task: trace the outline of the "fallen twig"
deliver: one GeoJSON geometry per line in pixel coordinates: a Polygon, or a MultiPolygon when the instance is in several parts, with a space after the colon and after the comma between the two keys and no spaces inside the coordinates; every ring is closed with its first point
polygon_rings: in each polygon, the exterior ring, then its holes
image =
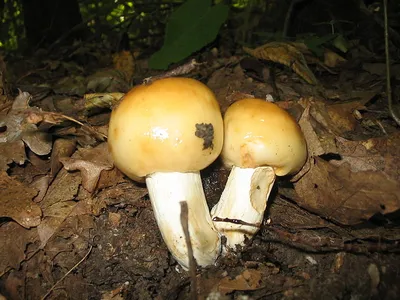
{"type": "Polygon", "coordinates": [[[197,266],[193,253],[192,244],[191,244],[188,219],[189,219],[188,212],[188,206],[186,201],[182,201],[181,203],[180,201],[181,210],[180,219],[183,230],[188,251],[189,263],[189,271],[191,279],[191,299],[197,299],[197,283],[196,270],[197,266]]]}
{"type": "Polygon", "coordinates": [[[46,299],[60,282],[61,282],[75,269],[86,259],[91,252],[93,246],[91,245],[88,251],[82,259],[76,264],[60,279],[52,286],[49,290],[41,299],[42,300],[46,299]]]}
{"type": "Polygon", "coordinates": [[[162,74],[146,78],[143,80],[143,84],[149,84],[158,79],[166,78],[169,77],[173,77],[187,74],[193,71],[197,65],[199,65],[202,63],[196,63],[198,62],[194,59],[193,59],[188,62],[184,64],[162,74]]]}
{"type": "Polygon", "coordinates": [[[395,110],[398,106],[394,107],[392,95],[391,82],[391,78],[390,65],[389,44],[388,22],[387,7],[387,0],[384,0],[384,35],[385,45],[386,67],[386,74],[387,92],[388,106],[389,112],[391,116],[397,124],[398,125],[400,126],[400,117],[395,110]]]}
{"type": "Polygon", "coordinates": [[[313,232],[305,231],[294,233],[289,232],[273,226],[266,226],[262,228],[263,232],[261,239],[266,242],[271,242],[280,243],[291,247],[309,252],[317,253],[320,252],[340,252],[342,251],[351,253],[364,254],[375,252],[381,252],[400,253],[400,244],[398,241],[390,242],[384,242],[380,240],[378,243],[367,242],[356,239],[353,241],[345,241],[340,238],[326,237],[318,235],[313,232]],[[267,236],[267,232],[273,232],[273,235],[267,236]]]}

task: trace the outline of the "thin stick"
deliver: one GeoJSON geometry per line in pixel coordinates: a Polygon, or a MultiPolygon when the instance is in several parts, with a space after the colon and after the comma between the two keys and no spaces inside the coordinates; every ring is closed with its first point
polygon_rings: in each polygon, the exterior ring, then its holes
{"type": "Polygon", "coordinates": [[[389,44],[388,24],[387,7],[387,0],[384,0],[384,35],[385,45],[386,67],[386,76],[387,90],[388,106],[389,112],[391,116],[398,125],[400,126],[400,118],[394,110],[393,103],[391,84],[390,75],[390,65],[389,44]]]}
{"type": "Polygon", "coordinates": [[[292,16],[294,7],[296,4],[301,2],[305,0],[291,0],[286,14],[283,28],[282,32],[282,36],[283,38],[287,38],[287,34],[289,29],[292,16]]]}
{"type": "Polygon", "coordinates": [[[186,244],[187,245],[189,262],[189,271],[191,279],[191,299],[197,299],[197,283],[196,270],[197,266],[193,253],[192,244],[190,238],[189,225],[188,206],[186,201],[181,201],[180,204],[181,208],[181,212],[180,217],[182,227],[184,232],[186,244]]]}
{"type": "Polygon", "coordinates": [[[286,230],[271,226],[263,227],[263,234],[260,239],[265,242],[282,244],[290,247],[308,252],[315,253],[346,252],[359,254],[378,253],[400,253],[400,247],[397,241],[387,242],[380,241],[375,243],[362,241],[362,244],[359,239],[345,240],[341,238],[336,238],[321,236],[314,232],[301,231],[293,233],[286,230]]]}
{"type": "Polygon", "coordinates": [[[158,79],[161,79],[169,77],[174,77],[188,74],[193,71],[196,67],[197,66],[202,64],[203,63],[199,63],[194,59],[193,59],[188,62],[162,74],[150,77],[143,79],[143,84],[147,85],[158,79]]]}
{"type": "Polygon", "coordinates": [[[217,217],[213,217],[212,221],[215,222],[224,222],[236,224],[241,225],[245,225],[254,227],[259,228],[260,228],[261,224],[259,223],[250,223],[243,221],[239,219],[223,218],[217,217]]]}
{"type": "Polygon", "coordinates": [[[88,251],[84,257],[76,264],[60,279],[53,285],[50,289],[41,299],[41,300],[45,300],[51,293],[59,283],[65,279],[68,275],[82,263],[88,256],[90,254],[93,247],[92,245],[91,245],[88,251]]]}

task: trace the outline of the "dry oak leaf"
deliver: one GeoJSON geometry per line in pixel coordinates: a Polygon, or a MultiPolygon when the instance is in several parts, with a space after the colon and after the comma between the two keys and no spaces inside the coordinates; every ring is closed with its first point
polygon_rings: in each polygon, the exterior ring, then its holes
{"type": "Polygon", "coordinates": [[[345,163],[337,167],[332,164],[318,157],[314,157],[311,168],[295,185],[295,190],[299,197],[295,200],[300,206],[305,208],[324,217],[345,225],[351,225],[358,224],[368,219],[377,213],[388,214],[400,209],[400,182],[390,178],[380,171],[366,171],[352,172],[349,164],[345,163]]]}
{"type": "Polygon", "coordinates": [[[50,178],[55,178],[55,177],[62,167],[63,166],[61,162],[60,161],[61,158],[65,157],[69,157],[75,152],[76,146],[76,141],[73,139],[68,139],[60,138],[56,140],[55,141],[53,145],[53,150],[51,154],[50,162],[51,165],[50,178]]]}
{"type": "Polygon", "coordinates": [[[324,104],[321,102],[310,99],[303,99],[299,102],[305,109],[299,121],[299,124],[304,134],[306,141],[307,141],[308,153],[310,157],[317,156],[329,153],[337,153],[337,148],[335,142],[335,134],[330,127],[330,120],[323,111],[321,114],[320,111],[325,109],[324,104]]]}
{"type": "Polygon", "coordinates": [[[7,217],[12,219],[25,228],[35,227],[39,225],[41,221],[42,212],[39,206],[31,200],[38,194],[37,190],[30,187],[27,187],[18,181],[11,178],[4,171],[0,175],[0,217],[7,217]]]}
{"type": "Polygon", "coordinates": [[[37,228],[41,244],[40,243],[40,248],[44,247],[49,239],[57,232],[62,225],[64,221],[71,213],[78,203],[75,199],[81,182],[81,176],[76,173],[68,173],[66,170],[62,169],[58,174],[50,186],[45,197],[39,204],[43,212],[43,218],[41,223],[37,228]]]}
{"type": "Polygon", "coordinates": [[[308,83],[314,85],[318,85],[318,82],[315,76],[312,72],[308,67],[307,63],[301,51],[292,45],[282,42],[272,42],[256,48],[257,49],[252,49],[245,47],[243,49],[245,52],[259,59],[264,60],[280,63],[286,66],[291,68],[302,78],[308,83]]]}
{"type": "Polygon", "coordinates": [[[262,272],[254,269],[245,269],[241,274],[237,275],[234,279],[230,279],[229,277],[225,277],[221,279],[218,285],[218,289],[221,294],[225,295],[234,291],[240,291],[255,290],[261,287],[262,272]]]}
{"type": "Polygon", "coordinates": [[[96,147],[87,149],[85,148],[80,149],[74,154],[72,158],[65,157],[60,159],[60,161],[64,166],[65,170],[72,171],[77,170],[81,171],[82,177],[82,185],[85,189],[91,193],[95,191],[98,182],[100,177],[103,170],[109,170],[113,169],[113,162],[107,147],[107,143],[103,143],[96,147]]]}
{"type": "Polygon", "coordinates": [[[356,110],[365,108],[365,104],[371,99],[365,96],[365,98],[358,100],[339,103],[328,104],[324,101],[310,98],[302,98],[299,102],[305,109],[309,107],[309,120],[317,132],[321,130],[320,127],[324,128],[324,131],[329,133],[333,136],[341,135],[346,132],[354,130],[358,122],[354,116],[353,112],[356,110]]]}
{"type": "Polygon", "coordinates": [[[358,123],[354,115],[354,110],[359,110],[366,109],[365,104],[370,99],[366,98],[367,99],[351,101],[341,103],[337,103],[326,105],[326,111],[329,117],[329,121],[330,128],[338,134],[346,132],[355,130],[356,126],[358,123]]]}
{"type": "Polygon", "coordinates": [[[323,48],[323,52],[324,60],[323,62],[311,51],[305,43],[301,42],[291,42],[290,44],[295,47],[300,51],[302,52],[308,64],[316,64],[320,66],[326,70],[331,73],[335,73],[333,71],[328,68],[333,68],[338,66],[342,63],[346,62],[347,60],[335,52],[327,48],[323,48]]]}
{"type": "Polygon", "coordinates": [[[330,68],[334,68],[339,66],[348,61],[343,57],[335,52],[329,49],[324,49],[324,65],[325,65],[330,68]]]}
{"type": "Polygon", "coordinates": [[[333,160],[330,162],[338,167],[344,163],[349,163],[353,172],[362,171],[380,171],[385,173],[388,177],[400,182],[400,151],[399,153],[400,145],[400,132],[396,132],[388,136],[358,141],[351,141],[340,137],[336,137],[338,150],[341,157],[341,160],[333,160]]]}
{"type": "Polygon", "coordinates": [[[308,159],[304,167],[299,173],[295,175],[292,181],[297,181],[297,179],[302,177],[305,172],[307,172],[314,157],[326,154],[340,154],[337,145],[336,137],[346,132],[353,131],[355,128],[357,122],[353,115],[353,110],[363,108],[364,104],[370,100],[368,99],[336,104],[326,104],[325,102],[310,98],[303,98],[298,103],[305,108],[298,123],[301,128],[307,142],[308,154],[308,159]]]}
{"type": "Polygon", "coordinates": [[[21,92],[15,99],[13,103],[12,108],[7,115],[0,117],[0,127],[6,129],[0,133],[0,143],[6,143],[15,142],[21,140],[35,153],[39,155],[46,155],[50,153],[52,146],[52,142],[51,137],[48,133],[40,131],[33,121],[35,121],[29,116],[32,114],[36,114],[41,113],[41,110],[37,108],[28,106],[31,98],[30,94],[26,92],[21,92]]]}
{"type": "Polygon", "coordinates": [[[8,165],[14,162],[19,165],[20,165],[24,164],[27,159],[26,154],[25,146],[22,140],[16,140],[18,141],[4,143],[0,143],[0,171],[7,171],[9,167],[8,165]]]}
{"type": "Polygon", "coordinates": [[[34,242],[37,238],[37,234],[36,230],[28,230],[13,222],[9,222],[0,226],[0,277],[8,270],[11,268],[18,269],[20,264],[25,258],[25,252],[27,244],[34,242]]]}

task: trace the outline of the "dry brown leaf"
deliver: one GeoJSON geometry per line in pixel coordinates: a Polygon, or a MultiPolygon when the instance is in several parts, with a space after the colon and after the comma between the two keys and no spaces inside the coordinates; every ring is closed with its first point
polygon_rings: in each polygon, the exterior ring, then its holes
{"type": "Polygon", "coordinates": [[[61,158],[60,160],[63,164],[65,169],[72,171],[77,170],[81,171],[82,177],[82,184],[85,189],[90,192],[94,192],[98,183],[102,170],[111,170],[113,167],[113,163],[107,147],[107,143],[103,143],[95,148],[86,149],[86,148],[79,149],[75,155],[71,158],[61,158]]]}
{"type": "MultiPolygon", "coordinates": [[[[331,223],[314,214],[312,214],[301,208],[297,205],[291,202],[276,198],[272,203],[269,210],[269,213],[272,219],[273,224],[279,224],[280,226],[292,229],[313,228],[324,228],[329,227],[331,223]]],[[[283,193],[287,192],[280,188],[280,192],[283,193]]],[[[293,189],[286,189],[293,193],[293,189]]],[[[296,198],[292,196],[291,198],[296,198]]]]}
{"type": "Polygon", "coordinates": [[[21,138],[24,142],[35,154],[40,155],[46,155],[50,153],[52,148],[52,139],[50,135],[48,133],[44,132],[37,131],[37,127],[34,125],[29,125],[29,130],[25,130],[25,132],[21,138]]]}
{"type": "Polygon", "coordinates": [[[25,186],[21,183],[13,179],[4,172],[0,174],[0,217],[7,217],[11,218],[25,228],[35,227],[39,225],[41,220],[42,212],[39,206],[31,200],[39,193],[35,189],[25,186]]]}
{"type": "Polygon", "coordinates": [[[0,135],[0,142],[5,143],[15,142],[21,140],[35,153],[39,155],[45,155],[50,153],[52,145],[51,136],[45,132],[39,131],[37,126],[31,122],[30,114],[33,113],[35,114],[40,113],[40,109],[28,106],[31,95],[25,92],[21,92],[14,101],[12,108],[8,114],[0,120],[0,126],[6,129],[0,135]]]}
{"type": "MultiPolygon", "coordinates": [[[[24,294],[32,299],[42,299],[43,295],[47,292],[49,288],[48,286],[53,284],[55,281],[52,275],[52,271],[54,270],[54,266],[51,262],[45,251],[39,251],[23,264],[23,270],[25,277],[25,283],[23,291],[24,294]],[[41,282],[45,280],[47,284],[42,285],[41,282]]],[[[56,295],[52,294],[52,298],[56,295]]],[[[24,297],[22,299],[26,298],[28,297],[24,297]]]]}
{"type": "Polygon", "coordinates": [[[0,277],[10,268],[18,269],[19,265],[25,258],[25,253],[26,245],[32,242],[36,239],[37,235],[36,230],[28,230],[13,222],[9,222],[0,226],[0,277]]]}
{"type": "Polygon", "coordinates": [[[340,252],[335,255],[335,258],[333,264],[332,262],[331,271],[333,273],[339,273],[344,263],[345,258],[346,254],[346,252],[340,252]]]}
{"type": "Polygon", "coordinates": [[[347,60],[335,52],[327,48],[323,48],[324,56],[324,61],[322,62],[319,57],[315,56],[315,55],[308,47],[305,43],[299,42],[291,42],[290,44],[295,47],[300,51],[302,52],[308,64],[316,64],[320,66],[326,70],[331,73],[335,73],[333,71],[328,68],[333,68],[337,67],[342,63],[346,62],[347,60]]]}
{"type": "Polygon", "coordinates": [[[93,217],[89,215],[81,215],[67,218],[62,224],[51,240],[46,245],[45,250],[46,254],[52,262],[52,264],[56,265],[66,271],[71,269],[77,262],[77,257],[73,254],[80,253],[81,256],[88,251],[89,245],[92,238],[91,234],[92,230],[95,226],[95,223],[93,217]]]}
{"type": "MultiPolygon", "coordinates": [[[[63,114],[55,112],[50,112],[39,110],[29,109],[26,114],[27,115],[26,120],[31,124],[40,124],[40,128],[47,129],[54,125],[59,125],[65,122],[71,122],[75,124],[79,125],[79,129],[75,129],[79,133],[76,135],[83,134],[90,135],[90,137],[95,139],[99,141],[103,141],[107,137],[103,134],[98,132],[91,126],[83,123],[73,118],[63,114]]],[[[57,135],[61,135],[62,129],[54,131],[57,135]]]]}
{"type": "Polygon", "coordinates": [[[365,98],[361,100],[337,104],[328,105],[322,101],[310,98],[304,98],[299,101],[299,103],[304,109],[303,113],[299,121],[299,124],[304,134],[307,144],[309,158],[305,166],[292,180],[295,181],[303,176],[304,173],[309,170],[312,158],[318,156],[326,154],[340,154],[336,144],[336,137],[346,132],[354,130],[357,122],[353,114],[354,109],[362,108],[365,103],[369,101],[369,98],[365,98]]]}
{"type": "Polygon", "coordinates": [[[54,134],[59,136],[61,137],[74,136],[77,143],[83,147],[93,147],[98,144],[99,141],[104,141],[106,136],[105,134],[96,131],[93,127],[85,125],[86,126],[76,127],[66,127],[55,130],[54,134]]]}
{"type": "Polygon", "coordinates": [[[27,158],[26,155],[25,146],[22,140],[17,141],[4,143],[0,143],[0,171],[7,171],[9,167],[8,165],[14,162],[20,165],[24,164],[27,158]]]}
{"type": "Polygon", "coordinates": [[[354,130],[356,123],[352,113],[354,109],[360,109],[369,99],[365,99],[339,104],[327,105],[323,102],[307,99],[300,101],[305,110],[299,122],[307,141],[309,156],[306,166],[299,174],[295,176],[294,181],[298,181],[295,185],[295,189],[300,198],[296,200],[299,205],[324,217],[332,219],[341,224],[356,224],[368,219],[376,213],[388,214],[400,208],[400,193],[398,164],[399,134],[395,134],[389,138],[377,138],[364,141],[352,142],[340,137],[342,133],[354,130]],[[341,157],[341,160],[333,160],[327,162],[318,157],[324,154],[335,154],[341,157]]]}
{"type": "Polygon", "coordinates": [[[38,227],[38,232],[41,243],[40,248],[44,247],[49,239],[56,233],[64,221],[71,213],[73,209],[77,204],[78,202],[74,201],[76,195],[78,191],[81,181],[80,175],[76,173],[69,173],[65,170],[62,169],[49,188],[45,198],[40,203],[43,213],[43,219],[41,223],[38,227]]]}
{"type": "Polygon", "coordinates": [[[272,42],[262,46],[252,49],[245,47],[243,48],[245,52],[259,59],[271,61],[279,63],[291,68],[302,78],[308,83],[314,85],[318,85],[318,81],[310,69],[308,68],[307,63],[301,51],[300,51],[295,47],[287,43],[279,42],[272,42]]]}
{"type": "Polygon", "coordinates": [[[42,201],[46,194],[50,183],[49,177],[46,175],[47,176],[42,176],[34,180],[30,185],[32,187],[37,190],[38,190],[38,194],[34,197],[33,201],[37,203],[38,202],[42,201]]]}
{"type": "Polygon", "coordinates": [[[333,68],[337,67],[342,64],[346,62],[347,60],[340,55],[333,51],[328,49],[324,49],[324,64],[328,67],[333,68]]]}
{"type": "Polygon", "coordinates": [[[66,157],[70,157],[74,152],[76,148],[76,141],[71,139],[67,139],[59,138],[54,142],[53,146],[53,150],[51,156],[51,167],[50,178],[54,178],[62,167],[62,163],[60,161],[61,158],[66,157]]]}
{"type": "MultiPolygon", "coordinates": [[[[101,190],[105,188],[112,187],[116,186],[119,183],[126,182],[125,176],[124,175],[119,169],[115,168],[113,168],[113,169],[105,171],[102,172],[98,182],[97,185],[97,190],[101,190]]],[[[131,182],[133,181],[128,181],[131,182]]]]}
{"type": "Polygon", "coordinates": [[[298,102],[305,108],[310,107],[309,118],[307,121],[311,123],[318,135],[320,135],[318,126],[323,127],[326,132],[330,134],[332,139],[336,136],[341,135],[346,132],[354,130],[355,126],[357,122],[353,114],[354,110],[359,109],[363,109],[365,104],[371,99],[369,98],[365,98],[358,100],[335,104],[327,104],[326,102],[314,99],[304,98],[298,102]]]}
{"type": "MultiPolygon", "coordinates": [[[[26,299],[25,289],[26,283],[26,278],[25,274],[16,272],[11,272],[2,278],[2,293],[8,295],[8,299],[26,299]]],[[[0,297],[1,300],[7,300],[7,298],[3,297],[4,298],[0,297]]]]}
{"type": "Polygon", "coordinates": [[[316,156],[329,153],[337,153],[337,149],[335,143],[335,135],[330,128],[329,124],[330,120],[326,113],[320,113],[320,111],[325,109],[325,104],[321,102],[307,99],[304,99],[299,102],[305,107],[305,109],[301,118],[299,121],[299,124],[305,136],[307,143],[309,154],[309,156],[316,156]]]}
{"type": "Polygon", "coordinates": [[[106,108],[110,109],[112,107],[121,100],[121,98],[126,94],[122,93],[92,93],[90,94],[85,94],[84,96],[86,113],[88,113],[93,110],[98,109],[102,109],[106,108]]]}
{"type": "Polygon", "coordinates": [[[385,214],[393,212],[400,209],[400,185],[399,181],[388,178],[384,173],[380,172],[368,171],[352,172],[349,164],[345,163],[338,167],[316,156],[310,170],[295,184],[295,189],[300,198],[295,201],[301,206],[324,217],[346,225],[358,224],[368,219],[375,214],[380,213],[385,214]]]}
{"type": "Polygon", "coordinates": [[[210,296],[217,294],[221,299],[225,299],[225,295],[233,292],[234,291],[250,291],[260,289],[267,294],[277,292],[277,287],[286,289],[292,287],[297,286],[303,282],[297,278],[288,277],[287,274],[281,274],[280,269],[271,263],[267,263],[263,264],[249,261],[247,265],[251,266],[241,270],[237,269],[235,273],[240,274],[233,278],[227,277],[226,272],[220,269],[212,269],[198,277],[198,294],[200,299],[204,299],[210,296]]]}
{"type": "Polygon", "coordinates": [[[253,290],[257,289],[261,287],[261,282],[262,274],[260,271],[253,269],[247,269],[243,271],[243,273],[238,275],[233,279],[226,277],[221,280],[218,285],[218,289],[221,294],[225,295],[234,291],[244,291],[253,290]]]}
{"type": "Polygon", "coordinates": [[[381,171],[389,177],[399,182],[400,182],[400,151],[399,153],[400,145],[400,132],[396,132],[389,136],[358,141],[351,141],[340,137],[336,137],[339,154],[340,152],[341,159],[331,161],[332,164],[339,166],[345,163],[349,164],[353,172],[364,171],[381,171]]]}
{"type": "Polygon", "coordinates": [[[331,122],[330,125],[333,131],[338,133],[342,133],[354,130],[358,122],[354,116],[354,111],[357,110],[365,109],[364,104],[369,100],[366,99],[362,100],[358,100],[341,103],[328,105],[325,107],[331,122]]]}
{"type": "Polygon", "coordinates": [[[145,186],[139,186],[131,182],[126,183],[122,183],[117,185],[111,189],[105,189],[99,193],[97,198],[101,201],[105,202],[108,205],[116,205],[122,203],[128,203],[132,205],[144,197],[148,194],[148,192],[145,186]]]}

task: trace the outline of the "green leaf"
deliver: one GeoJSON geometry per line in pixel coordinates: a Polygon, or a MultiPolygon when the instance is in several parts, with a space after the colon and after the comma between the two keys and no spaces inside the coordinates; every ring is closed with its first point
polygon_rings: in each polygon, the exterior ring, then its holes
{"type": "Polygon", "coordinates": [[[333,45],[338,49],[344,53],[347,53],[349,49],[349,44],[348,42],[343,35],[340,34],[333,40],[332,45],[333,45]]]}
{"type": "Polygon", "coordinates": [[[310,50],[316,54],[318,56],[322,56],[324,52],[323,47],[322,47],[324,44],[329,42],[333,40],[336,36],[335,34],[330,34],[322,37],[316,36],[311,36],[304,40],[304,42],[310,50]]]}
{"type": "Polygon", "coordinates": [[[212,6],[211,0],[188,0],[172,13],[167,25],[163,47],[150,58],[149,62],[149,66],[154,69],[167,69],[170,64],[181,61],[189,56],[194,52],[199,50],[214,40],[218,33],[221,26],[227,18],[229,9],[227,5],[219,4],[212,6]]]}

